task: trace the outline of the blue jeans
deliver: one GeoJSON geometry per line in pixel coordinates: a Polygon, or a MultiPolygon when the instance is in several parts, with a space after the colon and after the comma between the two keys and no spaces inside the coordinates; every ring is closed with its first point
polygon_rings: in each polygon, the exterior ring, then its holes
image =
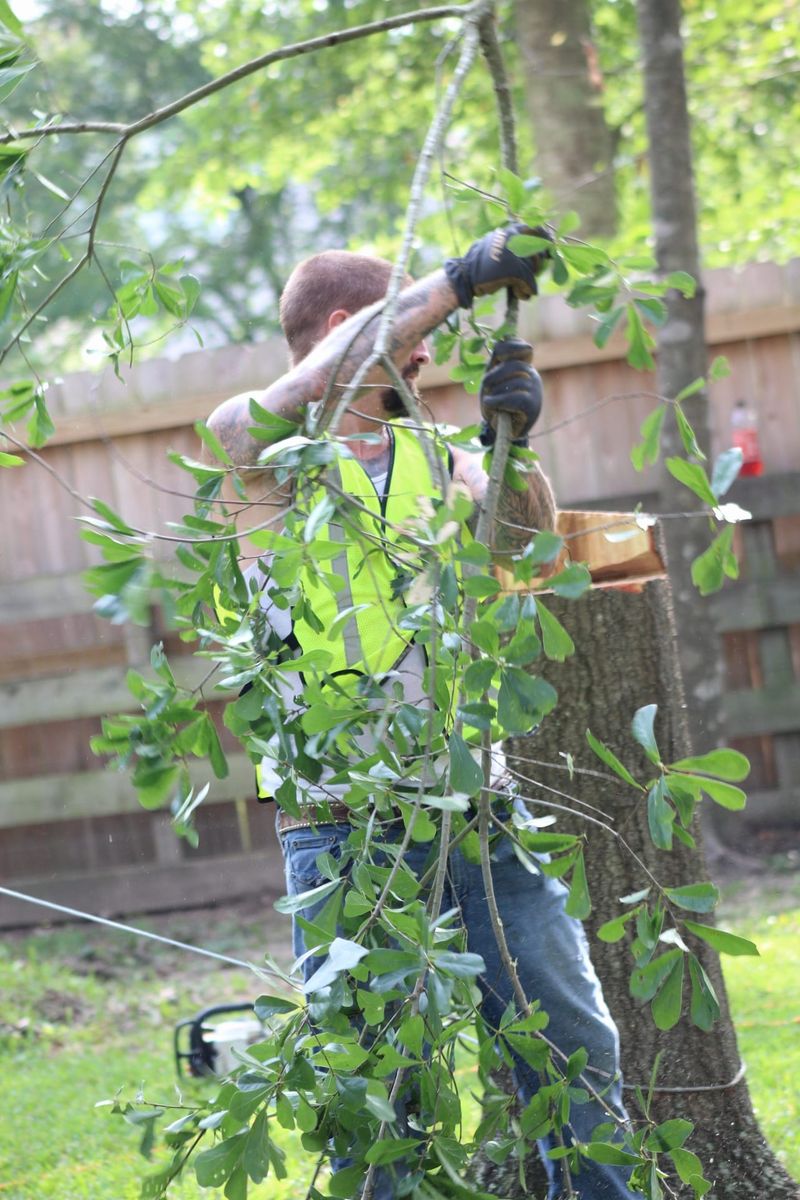
{"type": "MultiPolygon", "coordinates": [[[[619,1070],[619,1038],[591,961],[582,924],[564,912],[567,890],[558,879],[528,872],[520,863],[508,838],[501,839],[492,859],[492,872],[497,902],[512,959],[516,960],[519,978],[530,1000],[537,1000],[550,1019],[545,1035],[567,1056],[583,1046],[588,1053],[589,1080],[611,1108],[625,1119],[619,1070]]],[[[483,956],[486,972],[477,980],[483,994],[481,1010],[488,1024],[496,1028],[513,994],[512,984],[503,967],[490,922],[480,865],[467,861],[458,848],[451,853],[442,911],[459,907],[467,934],[468,950],[483,956]]],[[[292,830],[280,835],[285,858],[288,895],[299,894],[324,882],[315,861],[326,850],[336,857],[351,831],[349,825],[337,824],[292,830]]],[[[580,1200],[631,1200],[634,1194],[626,1187],[627,1169],[585,1161],[582,1170],[572,1178],[580,1200]]],[[[570,1124],[576,1140],[589,1142],[593,1128],[609,1119],[601,1105],[591,1098],[588,1103],[571,1105],[570,1124]]],[[[515,1056],[515,1074],[521,1100],[526,1104],[539,1088],[539,1078],[531,1066],[515,1056]]],[[[430,846],[411,843],[404,860],[416,874],[422,874],[430,846]]],[[[555,1200],[560,1195],[559,1182],[552,1160],[542,1159],[551,1181],[547,1200],[555,1200]]],[[[391,1200],[394,1194],[387,1177],[376,1191],[376,1200],[391,1200]]],[[[295,923],[293,933],[295,957],[305,952],[301,929],[295,923]]],[[[317,969],[320,960],[310,957],[303,963],[306,979],[317,969]]],[[[316,908],[304,909],[304,918],[313,920],[316,908]]]]}

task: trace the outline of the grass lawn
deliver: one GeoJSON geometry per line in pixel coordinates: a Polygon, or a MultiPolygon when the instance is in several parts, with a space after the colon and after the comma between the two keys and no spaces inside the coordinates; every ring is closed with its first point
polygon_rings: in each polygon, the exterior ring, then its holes
{"type": "MultiPolygon", "coordinates": [[[[176,1103],[171,1043],[173,1023],[210,1004],[253,998],[259,987],[250,974],[99,927],[71,927],[5,936],[0,947],[0,1061],[3,1073],[3,1119],[0,1123],[0,1200],[136,1200],[145,1163],[138,1153],[138,1132],[95,1104],[121,1090],[130,1098],[141,1085],[147,1098],[176,1103]]],[[[796,1082],[800,1069],[800,881],[795,875],[776,890],[760,883],[729,886],[720,923],[758,942],[761,959],[725,958],[726,977],[753,1100],[764,1131],[790,1171],[800,1179],[800,1107],[796,1082]]],[[[279,962],[289,962],[288,926],[273,914],[242,907],[134,921],[169,936],[258,962],[266,946],[279,962]]],[[[248,1193],[256,1200],[303,1200],[310,1159],[292,1133],[283,1133],[291,1176],[282,1183],[271,1178],[248,1193]]],[[[191,1174],[169,1193],[178,1200],[217,1196],[198,1187],[191,1174]]],[[[213,1084],[189,1083],[186,1091],[213,1084]]]]}

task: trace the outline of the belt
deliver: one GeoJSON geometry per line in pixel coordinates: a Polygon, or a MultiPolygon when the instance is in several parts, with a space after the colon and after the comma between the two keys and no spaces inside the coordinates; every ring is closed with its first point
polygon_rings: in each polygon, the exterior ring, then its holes
{"type": "MultiPolygon", "coordinates": [[[[340,801],[332,801],[325,805],[302,805],[301,810],[301,815],[297,817],[279,808],[277,819],[277,830],[281,833],[300,828],[307,828],[330,824],[346,824],[350,822],[352,811],[349,806],[340,801]]],[[[399,820],[402,816],[394,809],[393,815],[382,818],[381,825],[399,820]]]]}
{"type": "Polygon", "coordinates": [[[338,823],[348,823],[350,819],[350,808],[344,803],[340,801],[333,801],[323,806],[303,806],[300,817],[282,810],[278,811],[277,826],[280,833],[299,828],[308,828],[323,824],[338,823]]]}

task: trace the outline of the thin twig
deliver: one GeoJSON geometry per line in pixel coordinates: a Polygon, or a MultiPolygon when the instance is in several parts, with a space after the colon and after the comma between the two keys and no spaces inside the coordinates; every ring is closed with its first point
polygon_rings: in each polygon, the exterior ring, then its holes
{"type": "Polygon", "coordinates": [[[373,349],[356,372],[354,378],[328,419],[327,428],[332,432],[336,430],[343,414],[354,397],[361,383],[388,352],[389,336],[396,313],[397,301],[405,274],[413,236],[430,170],[451,115],[453,107],[477,52],[478,44],[477,23],[491,0],[479,0],[479,5],[460,10],[465,14],[465,36],[459,60],[444,98],[432,121],[417,163],[411,187],[405,230],[401,251],[396,260],[388,288],[373,349]]]}

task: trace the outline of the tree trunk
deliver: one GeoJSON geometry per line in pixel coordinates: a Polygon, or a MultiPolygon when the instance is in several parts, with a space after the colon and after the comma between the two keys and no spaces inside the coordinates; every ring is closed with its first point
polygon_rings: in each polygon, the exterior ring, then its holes
{"type": "Polygon", "coordinates": [[[515,0],[515,19],[520,49],[526,66],[526,103],[534,133],[536,170],[560,208],[574,209],[581,215],[581,234],[589,239],[611,236],[615,232],[617,216],[613,166],[614,140],[604,118],[602,81],[592,38],[587,0],[515,0]]]}
{"type": "MultiPolygon", "coordinates": [[[[547,605],[569,629],[578,650],[563,664],[548,663],[544,672],[559,691],[558,708],[534,736],[511,740],[509,760],[527,797],[541,815],[551,801],[568,806],[570,814],[558,812],[557,830],[584,833],[587,840],[586,864],[594,910],[586,924],[595,963],[610,1008],[620,1029],[627,1106],[637,1118],[633,1084],[646,1088],[657,1052],[662,1054],[657,1086],[655,1099],[654,1116],[659,1120],[680,1116],[693,1121],[695,1130],[686,1146],[698,1154],[714,1186],[708,1200],[747,1200],[751,1197],[796,1198],[799,1191],[769,1149],[755,1121],[740,1061],[718,958],[704,943],[693,945],[711,979],[720,1003],[721,1016],[711,1032],[705,1033],[689,1022],[687,986],[682,1021],[669,1032],[658,1031],[649,1013],[629,997],[629,980],[632,964],[626,940],[611,945],[593,937],[599,925],[624,911],[618,900],[648,883],[631,855],[609,832],[581,820],[580,809],[598,817],[597,809],[664,885],[678,886],[705,879],[702,851],[691,851],[678,843],[671,854],[657,850],[649,838],[645,803],[620,781],[580,773],[571,780],[562,753],[570,752],[577,767],[606,772],[585,743],[587,726],[643,779],[652,769],[628,732],[636,708],[657,702],[656,738],[665,762],[673,761],[689,753],[689,739],[679,671],[669,582],[663,577],[645,583],[639,591],[597,587],[577,603],[547,596],[547,605]]],[[[512,1162],[505,1167],[478,1168],[483,1186],[512,1199],[523,1195],[512,1162]]]]}
{"type": "MultiPolygon", "coordinates": [[[[636,0],[643,61],[653,229],[659,271],[663,276],[678,270],[687,272],[699,282],[695,296],[688,299],[676,290],[666,296],[668,319],[657,333],[657,387],[662,396],[676,397],[686,385],[705,375],[704,294],[701,282],[697,235],[691,145],[680,28],[681,0],[636,0]]],[[[701,599],[690,579],[690,563],[709,545],[707,522],[698,518],[665,522],[665,534],[680,641],[680,657],[695,752],[703,752],[718,744],[722,736],[722,658],[708,603],[701,599]]],[[[663,469],[660,484],[660,511],[676,512],[703,507],[702,503],[663,469]]],[[[704,453],[709,449],[707,391],[700,391],[683,403],[704,453]]],[[[669,416],[662,437],[663,459],[685,452],[675,423],[669,416]]]]}

